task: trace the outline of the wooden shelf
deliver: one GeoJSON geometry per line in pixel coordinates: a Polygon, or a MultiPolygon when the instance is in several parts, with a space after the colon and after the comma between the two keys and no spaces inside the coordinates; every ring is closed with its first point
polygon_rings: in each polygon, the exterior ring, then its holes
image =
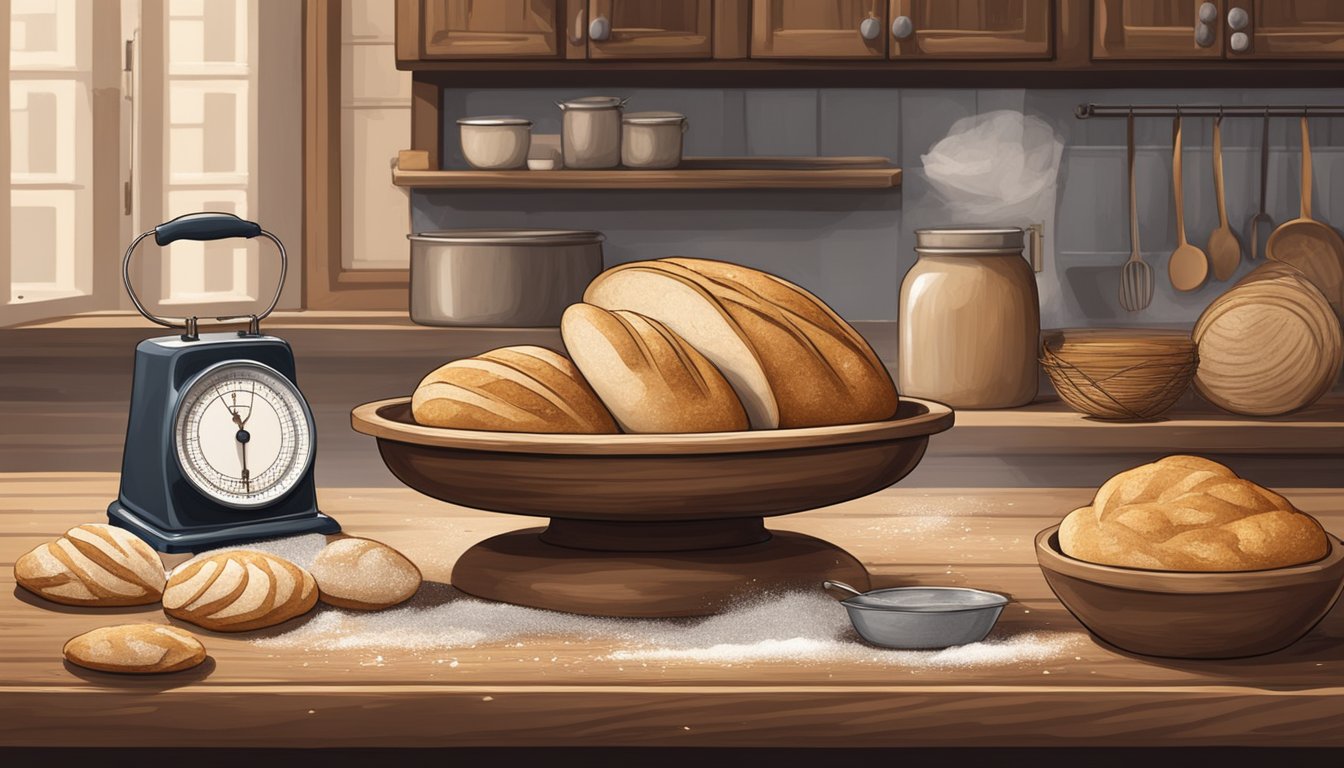
{"type": "Polygon", "coordinates": [[[433,189],[551,189],[632,190],[823,189],[856,189],[879,190],[899,188],[902,171],[882,157],[725,157],[721,158],[686,158],[678,168],[666,170],[613,169],[605,170],[500,171],[460,170],[420,171],[393,169],[393,183],[399,187],[433,189]]]}

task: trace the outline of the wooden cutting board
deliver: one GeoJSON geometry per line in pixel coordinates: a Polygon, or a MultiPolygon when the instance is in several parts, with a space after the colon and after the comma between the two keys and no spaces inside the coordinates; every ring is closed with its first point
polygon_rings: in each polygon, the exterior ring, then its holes
{"type": "Polygon", "coordinates": [[[1268,262],[1246,276],[1211,304],[1200,317],[1192,333],[1201,358],[1194,386],[1205,399],[1230,412],[1252,416],[1280,415],[1311,405],[1334,386],[1344,359],[1344,347],[1339,320],[1322,292],[1297,269],[1282,263],[1268,262]]]}

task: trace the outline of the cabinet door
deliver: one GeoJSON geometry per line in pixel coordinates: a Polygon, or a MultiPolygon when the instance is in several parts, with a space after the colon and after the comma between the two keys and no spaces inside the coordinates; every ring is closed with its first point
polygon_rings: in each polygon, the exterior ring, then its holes
{"type": "Polygon", "coordinates": [[[423,56],[429,59],[458,59],[553,58],[561,56],[559,28],[561,0],[423,0],[423,56]]]}
{"type": "Polygon", "coordinates": [[[1223,55],[1225,0],[1094,0],[1093,59],[1220,59],[1223,55]]]}
{"type": "Polygon", "coordinates": [[[752,58],[846,58],[865,59],[884,58],[886,54],[886,0],[753,0],[751,54],[752,58]]]}
{"type": "Polygon", "coordinates": [[[1344,59],[1344,3],[1339,0],[1227,0],[1227,13],[1225,17],[1229,32],[1228,58],[1283,59],[1344,59]]]}
{"type": "Polygon", "coordinates": [[[981,0],[891,0],[888,31],[891,35],[890,57],[894,59],[935,58],[987,59],[1048,59],[1051,54],[1051,0],[998,0],[988,3],[981,0]]]}
{"type": "Polygon", "coordinates": [[[661,58],[710,58],[712,53],[711,32],[711,0],[589,0],[589,57],[593,59],[616,58],[632,59],[661,58]]]}

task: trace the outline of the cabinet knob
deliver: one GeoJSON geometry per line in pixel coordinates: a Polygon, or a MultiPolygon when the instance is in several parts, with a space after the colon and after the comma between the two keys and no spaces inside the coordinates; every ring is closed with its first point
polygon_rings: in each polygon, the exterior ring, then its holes
{"type": "Polygon", "coordinates": [[[913,22],[909,16],[902,15],[895,18],[892,23],[891,28],[892,35],[897,39],[906,39],[913,33],[914,29],[913,22]]]}
{"type": "Polygon", "coordinates": [[[1194,36],[1195,41],[1198,46],[1204,48],[1210,47],[1213,44],[1215,35],[1213,29],[1210,25],[1201,22],[1196,28],[1194,36]]]}
{"type": "Polygon", "coordinates": [[[1198,21],[1204,24],[1212,24],[1216,22],[1218,17],[1218,7],[1212,2],[1203,2],[1198,9],[1198,21]]]}
{"type": "Polygon", "coordinates": [[[1250,40],[1248,35],[1244,32],[1235,32],[1230,38],[1229,42],[1232,50],[1239,53],[1248,51],[1250,47],[1250,40]]]}
{"type": "Polygon", "coordinates": [[[865,40],[874,40],[878,38],[881,32],[881,23],[875,17],[868,17],[861,22],[859,30],[861,37],[865,40]]]}
{"type": "Polygon", "coordinates": [[[1246,29],[1249,23],[1249,14],[1244,8],[1234,7],[1228,12],[1227,19],[1228,26],[1234,31],[1240,31],[1246,29]]]}
{"type": "Polygon", "coordinates": [[[601,42],[609,39],[611,31],[611,25],[609,20],[604,16],[598,16],[591,21],[588,30],[590,40],[601,42]]]}

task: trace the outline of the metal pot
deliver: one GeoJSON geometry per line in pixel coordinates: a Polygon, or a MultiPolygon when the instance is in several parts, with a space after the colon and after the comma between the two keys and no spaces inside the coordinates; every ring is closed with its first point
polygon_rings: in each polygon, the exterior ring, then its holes
{"type": "Polygon", "coordinates": [[[622,165],[630,168],[659,169],[675,168],[682,160],[683,135],[689,126],[685,116],[674,112],[639,112],[624,115],[621,149],[622,165]]]}
{"type": "Polygon", "coordinates": [[[410,286],[410,318],[418,324],[437,326],[556,327],[566,306],[580,301],[587,284],[603,270],[602,233],[582,230],[536,230],[462,229],[419,233],[407,236],[411,243],[410,286]]]}
{"type": "Polygon", "coordinates": [[[562,128],[563,161],[566,168],[577,169],[600,169],[617,167],[621,161],[621,112],[627,100],[619,97],[585,97],[556,103],[564,114],[562,128]]]}
{"type": "Polygon", "coordinates": [[[492,170],[515,169],[523,166],[528,156],[532,122],[524,118],[501,116],[459,118],[461,145],[464,157],[470,165],[477,169],[492,170]]]}

